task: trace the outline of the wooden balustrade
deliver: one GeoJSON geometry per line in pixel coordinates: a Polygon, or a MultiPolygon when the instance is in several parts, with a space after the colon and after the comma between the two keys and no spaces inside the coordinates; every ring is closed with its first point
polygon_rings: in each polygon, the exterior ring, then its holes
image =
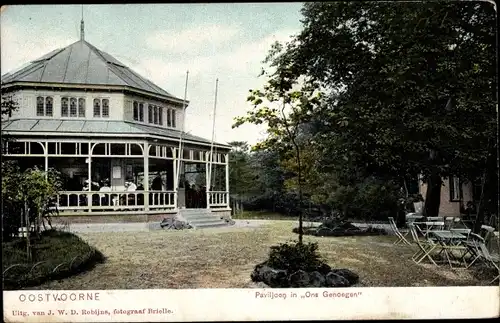
{"type": "Polygon", "coordinates": [[[218,206],[216,207],[225,206],[229,206],[229,192],[223,191],[211,191],[213,192],[209,192],[209,206],[218,206]]]}
{"type": "Polygon", "coordinates": [[[148,196],[149,209],[166,209],[174,207],[175,192],[171,191],[150,191],[147,193],[143,191],[67,191],[63,191],[58,194],[55,200],[60,211],[83,211],[91,209],[98,211],[111,211],[124,210],[143,211],[145,208],[145,196],[148,196]]]}

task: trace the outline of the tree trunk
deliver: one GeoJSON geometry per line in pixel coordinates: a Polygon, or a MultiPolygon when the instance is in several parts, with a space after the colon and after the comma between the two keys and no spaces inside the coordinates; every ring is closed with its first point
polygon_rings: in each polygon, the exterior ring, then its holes
{"type": "Polygon", "coordinates": [[[488,180],[488,169],[485,169],[481,180],[481,193],[479,203],[477,210],[477,215],[476,220],[474,224],[473,231],[474,233],[479,234],[482,225],[484,221],[485,212],[485,196],[486,192],[485,190],[486,184],[488,180]]]}
{"type": "Polygon", "coordinates": [[[26,228],[26,242],[27,254],[27,258],[28,262],[31,262],[32,256],[31,252],[30,237],[30,227],[31,225],[29,219],[28,206],[26,201],[25,200],[24,207],[24,213],[26,228]]]}
{"type": "Polygon", "coordinates": [[[424,217],[437,217],[439,214],[440,202],[442,182],[441,176],[437,172],[433,172],[429,177],[427,181],[427,188],[424,207],[423,212],[424,217]]]}

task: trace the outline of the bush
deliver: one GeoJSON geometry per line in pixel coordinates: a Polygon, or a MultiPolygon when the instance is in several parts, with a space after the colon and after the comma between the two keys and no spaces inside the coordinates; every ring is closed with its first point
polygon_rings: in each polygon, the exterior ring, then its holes
{"type": "Polygon", "coordinates": [[[400,188],[395,182],[369,177],[351,186],[340,186],[332,195],[332,204],[334,208],[343,212],[344,218],[371,220],[385,220],[390,216],[397,217],[398,212],[401,207],[400,202],[401,195],[400,188]]]}
{"type": "Polygon", "coordinates": [[[60,279],[86,270],[92,268],[95,264],[104,262],[105,258],[103,254],[77,236],[71,233],[54,230],[48,230],[42,232],[39,239],[32,239],[32,261],[27,260],[26,240],[21,238],[8,242],[2,243],[2,256],[3,260],[2,271],[4,274],[4,289],[17,289],[25,287],[38,285],[48,280],[60,279]]]}
{"type": "Polygon", "coordinates": [[[269,256],[267,263],[268,266],[276,269],[285,270],[289,272],[294,272],[298,270],[303,270],[307,272],[318,270],[324,263],[318,252],[318,243],[301,243],[295,242],[293,243],[283,243],[276,246],[271,246],[269,256]]]}

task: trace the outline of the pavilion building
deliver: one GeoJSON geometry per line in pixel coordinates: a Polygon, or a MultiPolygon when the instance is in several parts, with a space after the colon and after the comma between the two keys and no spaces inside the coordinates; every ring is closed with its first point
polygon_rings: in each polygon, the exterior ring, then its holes
{"type": "Polygon", "coordinates": [[[2,76],[2,99],[9,96],[17,103],[18,109],[2,119],[2,133],[14,138],[3,146],[3,159],[16,159],[23,168],[36,166],[45,170],[55,168],[63,175],[64,189],[57,197],[57,204],[60,214],[82,215],[129,214],[175,214],[182,209],[204,208],[221,215],[230,216],[229,199],[229,145],[214,142],[182,131],[185,111],[188,102],[176,97],[135,72],[110,55],[98,49],[85,40],[82,20],[81,39],[65,48],[55,50],[36,60],[19,70],[2,76]]]}

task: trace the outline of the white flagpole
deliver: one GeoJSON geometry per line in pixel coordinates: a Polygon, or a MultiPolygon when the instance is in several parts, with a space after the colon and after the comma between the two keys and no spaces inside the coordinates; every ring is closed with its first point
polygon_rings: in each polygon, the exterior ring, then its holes
{"type": "MultiPolygon", "coordinates": [[[[216,80],[215,92],[215,96],[213,114],[213,118],[212,137],[211,142],[210,159],[209,180],[208,186],[207,188],[207,192],[211,189],[212,181],[212,174],[213,154],[215,135],[215,130],[216,110],[217,103],[218,85],[218,77],[216,80]]],[[[208,198],[207,201],[208,203],[208,198]]]]}
{"type": "Polygon", "coordinates": [[[176,170],[177,169],[176,175],[177,177],[177,188],[176,186],[177,197],[178,199],[178,194],[180,183],[180,173],[181,159],[183,155],[182,146],[182,141],[184,133],[185,127],[185,122],[187,94],[188,80],[189,71],[187,71],[186,74],[185,86],[185,90],[183,104],[183,108],[180,137],[179,138],[179,143],[178,154],[176,170]]]}

